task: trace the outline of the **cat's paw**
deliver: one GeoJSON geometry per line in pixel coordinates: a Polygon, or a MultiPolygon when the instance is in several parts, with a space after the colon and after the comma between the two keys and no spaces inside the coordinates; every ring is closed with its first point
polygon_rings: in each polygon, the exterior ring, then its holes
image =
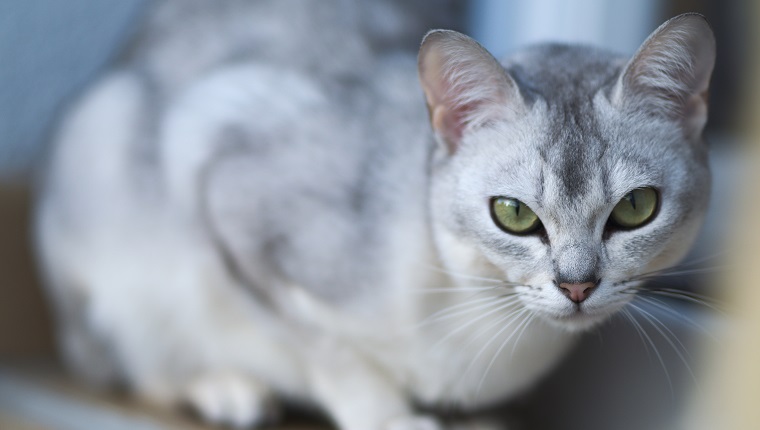
{"type": "Polygon", "coordinates": [[[447,427],[447,430],[509,430],[513,429],[513,427],[504,423],[495,421],[487,420],[470,420],[468,421],[461,421],[453,423],[447,427]]]}
{"type": "Polygon", "coordinates": [[[434,418],[427,416],[418,416],[409,416],[399,417],[392,420],[385,426],[384,430],[444,430],[444,427],[434,418]]]}
{"type": "Polygon", "coordinates": [[[270,389],[258,381],[242,374],[230,372],[216,372],[202,375],[194,380],[188,385],[185,395],[186,400],[201,416],[205,420],[213,424],[230,426],[237,429],[252,428],[261,424],[274,421],[278,415],[278,410],[273,394],[270,389]]]}

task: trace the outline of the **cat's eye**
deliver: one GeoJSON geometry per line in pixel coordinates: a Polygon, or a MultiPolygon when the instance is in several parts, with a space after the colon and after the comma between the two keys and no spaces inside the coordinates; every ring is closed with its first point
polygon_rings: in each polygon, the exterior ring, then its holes
{"type": "Polygon", "coordinates": [[[517,199],[504,197],[495,197],[491,199],[491,214],[496,225],[506,232],[514,234],[523,235],[531,233],[537,230],[541,225],[540,218],[526,205],[517,199]]]}
{"type": "Polygon", "coordinates": [[[652,188],[639,188],[633,190],[624,196],[614,208],[611,215],[611,220],[617,225],[625,229],[630,229],[642,226],[653,218],[657,209],[658,203],[658,193],[652,188]]]}

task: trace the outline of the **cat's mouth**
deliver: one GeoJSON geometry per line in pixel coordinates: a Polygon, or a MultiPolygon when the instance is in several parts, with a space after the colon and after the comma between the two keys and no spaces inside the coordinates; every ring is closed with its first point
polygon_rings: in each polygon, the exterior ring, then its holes
{"type": "Polygon", "coordinates": [[[613,313],[608,310],[603,311],[592,309],[588,309],[584,306],[576,305],[573,309],[565,312],[550,315],[549,320],[553,323],[571,331],[577,331],[584,330],[599,324],[605,320],[613,313]]]}
{"type": "Polygon", "coordinates": [[[544,299],[540,301],[532,300],[525,304],[550,324],[571,331],[581,331],[594,327],[607,320],[626,306],[633,296],[629,294],[621,294],[607,283],[597,282],[591,293],[579,299],[566,293],[560,296],[559,289],[550,287],[543,289],[545,294],[544,299]]]}

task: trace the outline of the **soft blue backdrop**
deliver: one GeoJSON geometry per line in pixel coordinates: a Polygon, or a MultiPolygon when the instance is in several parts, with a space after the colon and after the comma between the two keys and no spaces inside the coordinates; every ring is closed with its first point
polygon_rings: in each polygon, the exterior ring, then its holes
{"type": "Polygon", "coordinates": [[[0,176],[5,178],[19,175],[27,170],[41,147],[50,124],[62,102],[73,94],[112,58],[134,28],[132,24],[139,16],[141,7],[148,1],[142,0],[1,0],[0,5],[0,176]]]}

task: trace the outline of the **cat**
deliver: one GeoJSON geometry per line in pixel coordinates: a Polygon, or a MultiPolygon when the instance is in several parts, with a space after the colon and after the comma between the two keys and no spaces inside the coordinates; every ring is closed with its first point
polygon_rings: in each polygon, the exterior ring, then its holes
{"type": "Polygon", "coordinates": [[[276,417],[276,399],[318,408],[344,430],[421,430],[445,428],[432,411],[441,404],[472,411],[520,395],[559,362],[580,333],[624,307],[633,298],[642,274],[675,264],[689,250],[708,203],[710,179],[702,133],[707,116],[707,91],[715,56],[713,33],[701,15],[685,13],[657,28],[631,59],[589,46],[546,44],[526,48],[500,63],[469,36],[450,30],[433,30],[425,36],[416,58],[398,41],[375,45],[358,17],[349,15],[343,33],[319,27],[337,18],[295,1],[286,5],[307,7],[304,20],[326,18],[301,35],[244,24],[251,10],[285,3],[225,1],[226,9],[194,0],[198,15],[165,1],[119,67],[97,83],[67,112],[55,140],[37,208],[36,235],[42,271],[58,316],[61,346],[71,368],[96,384],[124,383],[145,399],[169,406],[188,402],[209,422],[252,428],[276,417]],[[222,30],[223,36],[202,37],[203,27],[222,30]]]}

